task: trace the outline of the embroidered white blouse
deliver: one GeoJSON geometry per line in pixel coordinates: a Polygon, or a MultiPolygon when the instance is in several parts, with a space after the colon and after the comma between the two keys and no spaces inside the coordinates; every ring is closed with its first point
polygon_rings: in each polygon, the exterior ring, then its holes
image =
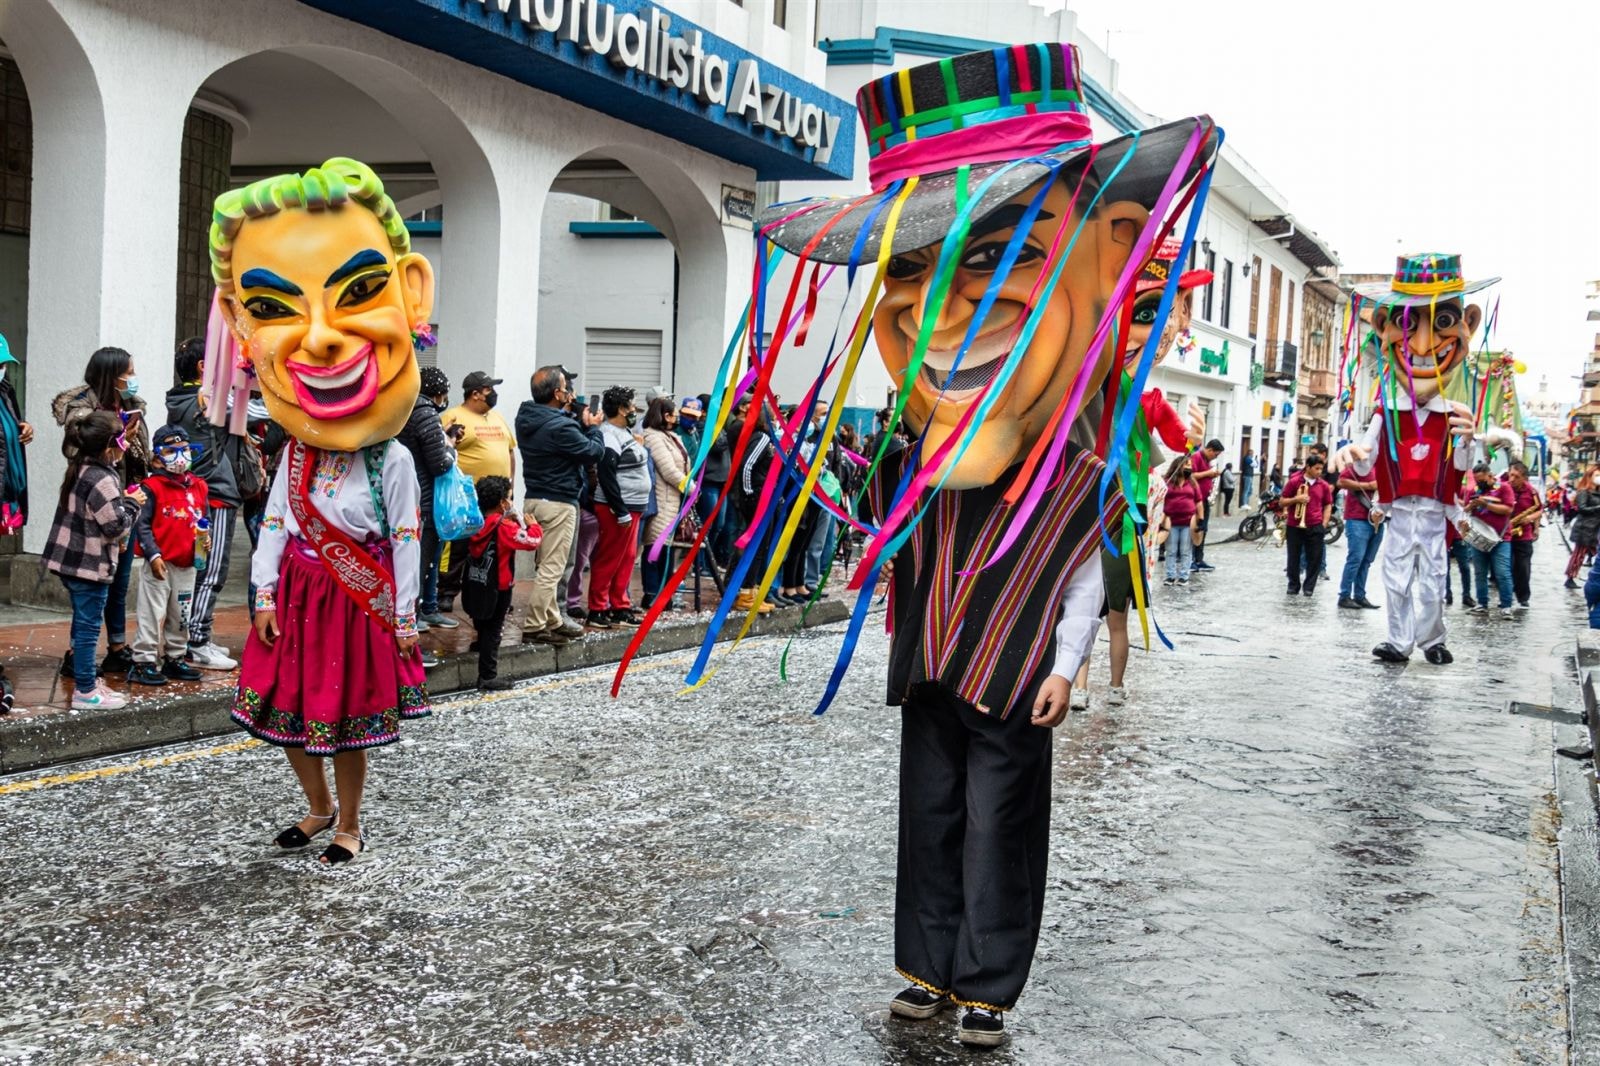
{"type": "MultiPolygon", "coordinates": [[[[390,440],[384,455],[380,481],[389,527],[390,553],[394,569],[397,636],[416,634],[416,607],[421,567],[419,486],[411,453],[402,445],[390,440]]],[[[360,543],[384,535],[360,452],[321,452],[310,483],[311,504],[327,521],[360,543]]],[[[257,610],[276,610],[275,592],[289,537],[302,535],[288,501],[289,460],[285,455],[271,486],[251,567],[257,610]]]]}

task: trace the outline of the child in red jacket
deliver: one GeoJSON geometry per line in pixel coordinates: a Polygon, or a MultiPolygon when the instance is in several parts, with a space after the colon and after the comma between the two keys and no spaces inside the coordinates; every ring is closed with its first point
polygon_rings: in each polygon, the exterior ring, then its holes
{"type": "Polygon", "coordinates": [[[136,551],[145,560],[137,591],[137,635],[133,647],[134,665],[128,676],[131,683],[154,686],[164,685],[168,679],[194,681],[202,675],[186,662],[189,614],[198,563],[202,565],[209,538],[206,525],[209,503],[207,482],[189,472],[193,456],[188,433],[178,425],[166,425],[152,434],[152,475],[143,482],[145,498],[132,532],[136,551]],[[165,655],[159,665],[157,659],[164,647],[165,655]]]}
{"type": "Polygon", "coordinates": [[[538,550],[543,532],[536,522],[525,529],[512,509],[511,482],[505,477],[487,476],[477,479],[476,492],[481,511],[485,518],[483,527],[470,538],[467,586],[463,593],[463,605],[468,608],[477,633],[478,661],[478,689],[488,691],[508,691],[514,683],[497,678],[499,648],[503,626],[511,605],[516,551],[538,550]],[[482,561],[492,542],[495,548],[492,589],[495,593],[493,599],[466,595],[481,574],[482,561]]]}

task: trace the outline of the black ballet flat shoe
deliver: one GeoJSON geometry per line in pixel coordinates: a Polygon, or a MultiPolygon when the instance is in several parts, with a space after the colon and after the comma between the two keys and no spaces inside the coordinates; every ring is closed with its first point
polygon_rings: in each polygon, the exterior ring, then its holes
{"type": "Polygon", "coordinates": [[[1403,652],[1392,644],[1386,642],[1375,646],[1372,650],[1373,656],[1382,661],[1392,663],[1403,663],[1409,661],[1409,655],[1403,652]]]}
{"type": "Polygon", "coordinates": [[[309,835],[303,831],[297,823],[279,834],[273,841],[276,846],[285,850],[293,850],[303,848],[309,845],[314,837],[331,828],[337,819],[337,810],[333,813],[325,816],[313,815],[307,816],[323,820],[327,823],[309,835]]]}
{"type": "Polygon", "coordinates": [[[1443,644],[1438,644],[1424,650],[1425,657],[1428,662],[1435,665],[1445,665],[1453,662],[1453,656],[1443,644]]]}
{"type": "Polygon", "coordinates": [[[352,852],[346,848],[336,843],[331,843],[320,856],[320,860],[324,865],[333,866],[349,863],[360,853],[364,851],[365,845],[364,833],[351,834],[342,832],[334,833],[335,841],[340,837],[356,840],[357,846],[356,851],[352,852]]]}

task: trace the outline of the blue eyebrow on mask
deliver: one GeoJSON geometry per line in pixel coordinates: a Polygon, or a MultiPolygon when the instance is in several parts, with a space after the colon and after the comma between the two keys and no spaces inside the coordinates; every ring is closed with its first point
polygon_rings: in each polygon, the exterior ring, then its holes
{"type": "Polygon", "coordinates": [[[254,268],[241,275],[240,284],[246,288],[262,288],[274,290],[290,295],[299,296],[304,294],[298,286],[270,270],[263,268],[254,268]]]}
{"type": "Polygon", "coordinates": [[[381,252],[371,249],[365,249],[355,254],[331,274],[325,283],[325,287],[330,287],[345,279],[357,271],[370,266],[382,266],[387,265],[388,260],[381,252]]]}

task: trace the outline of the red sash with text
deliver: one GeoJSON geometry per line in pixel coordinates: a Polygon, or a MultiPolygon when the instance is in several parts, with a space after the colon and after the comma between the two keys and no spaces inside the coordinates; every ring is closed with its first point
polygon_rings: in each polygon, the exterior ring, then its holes
{"type": "Polygon", "coordinates": [[[333,578],[364,612],[388,630],[394,631],[395,586],[392,576],[377,560],[348,534],[323,518],[311,502],[310,485],[319,454],[318,450],[293,439],[289,445],[289,504],[304,538],[315,550],[320,560],[333,578]]]}

